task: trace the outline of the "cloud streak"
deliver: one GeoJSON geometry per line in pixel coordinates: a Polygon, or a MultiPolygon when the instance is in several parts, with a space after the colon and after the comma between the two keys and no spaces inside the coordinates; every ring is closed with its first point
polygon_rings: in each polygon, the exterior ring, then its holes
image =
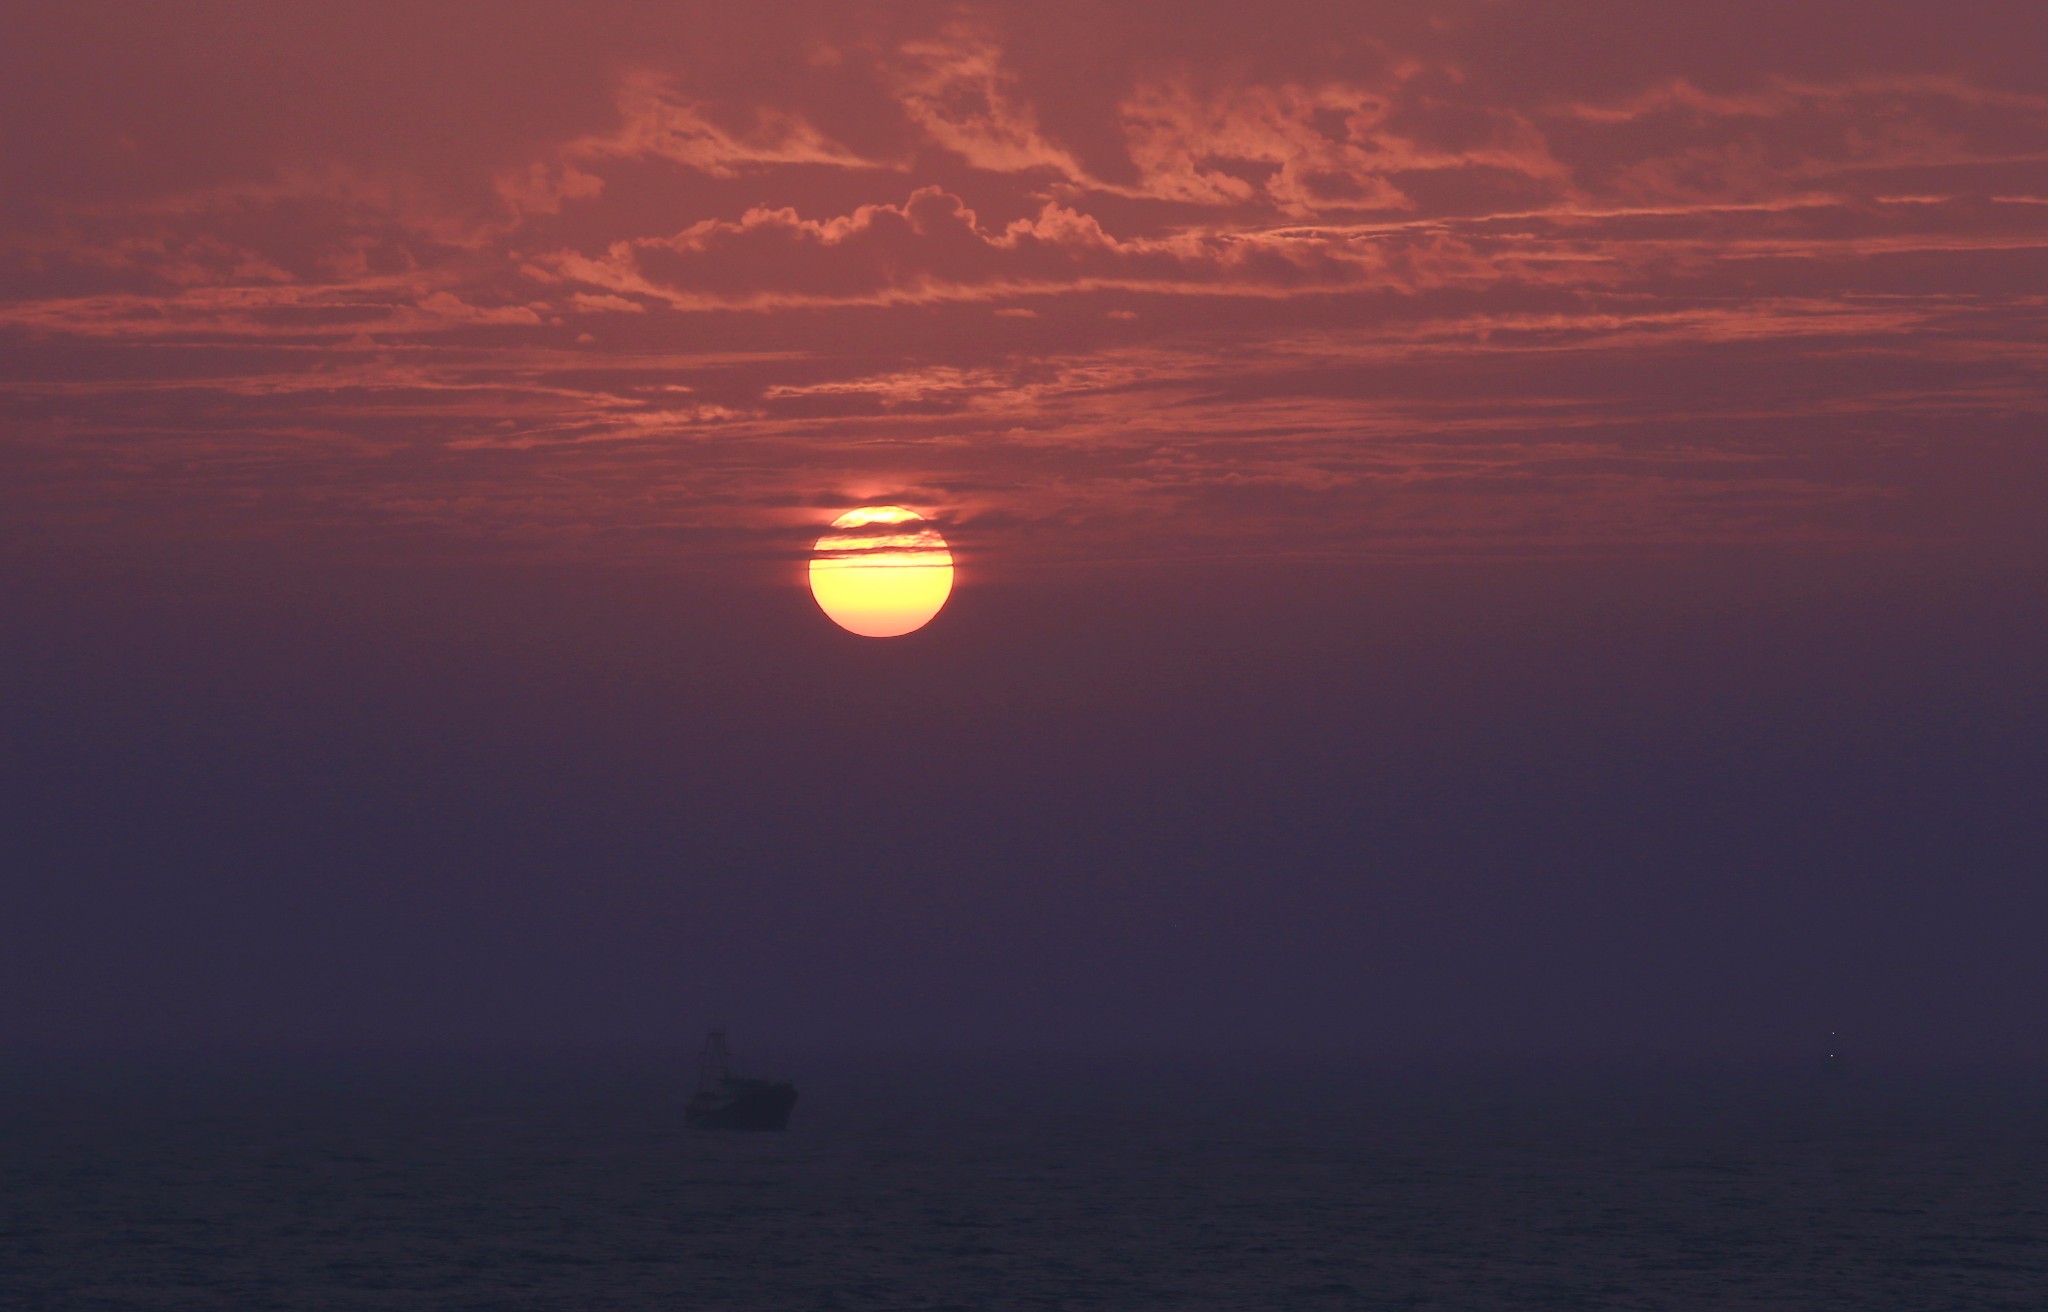
{"type": "MultiPolygon", "coordinates": [[[[519,541],[525,550],[657,556],[681,534],[710,534],[773,560],[837,501],[888,495],[939,513],[995,559],[1147,558],[1160,553],[1426,553],[1781,542],[1863,547],[1970,536],[1957,496],[1923,497],[1926,463],[1963,441],[2001,454],[1955,462],[1967,477],[2037,487],[2048,238],[2048,88],[1915,61],[1903,35],[1885,62],[1827,72],[1772,64],[1768,41],[1746,68],[1669,58],[1626,79],[1509,76],[1492,29],[1521,11],[1507,4],[1369,35],[1344,50],[1179,37],[1151,57],[1103,41],[1063,57],[1018,45],[1018,14],[997,7],[869,20],[795,9],[745,77],[712,73],[687,42],[569,60],[581,81],[441,174],[345,139],[380,122],[367,101],[322,128],[250,146],[238,177],[167,163],[148,185],[126,164],[16,173],[39,199],[0,226],[0,407],[15,535],[285,535],[316,521],[353,540],[519,541]]],[[[2010,495],[1986,484],[1984,532],[2011,534],[2010,495]]]]}

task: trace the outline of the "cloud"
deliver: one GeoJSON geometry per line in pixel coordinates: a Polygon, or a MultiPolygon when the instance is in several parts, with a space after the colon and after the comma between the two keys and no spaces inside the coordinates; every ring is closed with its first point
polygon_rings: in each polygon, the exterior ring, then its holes
{"type": "Polygon", "coordinates": [[[955,22],[931,37],[903,42],[891,63],[890,82],[901,111],[936,145],[953,152],[974,168],[1005,173],[1046,173],[1071,181],[1085,180],[1087,172],[1069,151],[1045,137],[1014,75],[1004,66],[1001,48],[989,35],[964,22],[955,22]]]}
{"type": "Polygon", "coordinates": [[[1133,194],[1208,205],[1241,207],[1253,203],[1294,219],[1357,211],[1414,212],[1418,202],[1402,185],[1409,176],[1434,172],[1495,171],[1552,192],[1563,177],[1538,132],[1519,114],[1468,106],[1455,134],[1445,130],[1443,107],[1398,78],[1378,87],[1339,83],[1236,86],[1204,96],[1185,81],[1147,83],[1121,104],[1119,121],[1139,178],[1133,194]]]}
{"type": "Polygon", "coordinates": [[[480,306],[464,300],[461,296],[449,291],[436,291],[419,299],[417,312],[448,323],[536,325],[542,322],[541,317],[531,305],[480,306]]]}
{"type": "MultiPolygon", "coordinates": [[[[1194,533],[1218,551],[1283,551],[1306,531],[1340,551],[1822,538],[1920,531],[1881,514],[1913,494],[1871,449],[1916,450],[2039,428],[2048,236],[2048,109],[2039,93],[1897,45],[1889,63],[1747,44],[1713,57],[1579,27],[1564,62],[1508,41],[1527,6],[1486,3],[1380,30],[1267,29],[1249,10],[1165,30],[1155,10],[1062,18],[1103,37],[1066,48],[1022,9],[829,9],[689,24],[703,49],[611,12],[617,44],[580,52],[575,92],[547,91],[548,59],[454,80],[518,102],[513,129],[465,101],[469,136],[421,152],[399,131],[436,105],[437,83],[391,93],[344,75],[289,132],[268,121],[213,157],[152,149],[141,117],[89,117],[63,168],[38,155],[0,222],[0,401],[7,474],[82,524],[122,486],[128,523],[184,533],[243,514],[515,539],[541,549],[629,552],[712,527],[746,535],[832,489],[897,488],[1006,533],[1009,551],[1137,556],[1194,533]]],[[[18,489],[3,503],[21,534],[57,515],[18,489]]]]}
{"type": "Polygon", "coordinates": [[[1858,77],[1827,84],[1767,76],[1745,89],[1709,92],[1682,78],[1665,81],[1620,100],[1558,104],[1544,118],[1584,194],[1649,204],[1696,200],[1725,204],[1820,192],[1864,196],[1887,175],[1936,174],[1978,164],[2016,164],[2048,160],[2048,97],[1985,89],[1951,76],[1858,77]]]}
{"type": "Polygon", "coordinates": [[[560,158],[571,166],[585,166],[610,160],[663,159],[721,179],[784,166],[901,170],[907,161],[869,158],[826,135],[798,111],[766,104],[726,109],[723,119],[714,106],[688,96],[673,78],[642,69],[624,76],[616,99],[620,124],[613,131],[581,137],[561,147],[560,158]]]}
{"type": "Polygon", "coordinates": [[[548,275],[620,294],[660,297],[676,308],[738,307],[954,301],[1120,289],[1256,296],[1366,288],[1401,289],[1495,280],[1500,270],[1445,233],[1417,230],[1212,230],[1118,239],[1087,213],[1053,201],[999,228],[985,227],[959,196],[932,185],[919,189],[901,204],[867,204],[843,215],[813,219],[788,208],[750,210],[736,220],[707,220],[666,238],[615,244],[599,258],[558,251],[535,261],[548,275]]]}

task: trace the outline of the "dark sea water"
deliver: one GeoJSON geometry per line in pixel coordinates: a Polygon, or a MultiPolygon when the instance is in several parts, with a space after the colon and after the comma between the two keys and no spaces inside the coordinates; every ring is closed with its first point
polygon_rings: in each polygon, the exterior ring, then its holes
{"type": "Polygon", "coordinates": [[[1714,1079],[1673,1075],[1384,1074],[1261,1065],[1102,1070],[1094,1064],[821,1063],[792,1069],[803,1092],[792,1131],[777,1136],[685,1131],[680,1122],[683,1070],[588,1062],[548,1066],[107,1068],[11,1076],[0,1087],[0,1306],[10,1309],[1204,1309],[2048,1309],[2048,1086],[2039,1081],[1714,1079]]]}

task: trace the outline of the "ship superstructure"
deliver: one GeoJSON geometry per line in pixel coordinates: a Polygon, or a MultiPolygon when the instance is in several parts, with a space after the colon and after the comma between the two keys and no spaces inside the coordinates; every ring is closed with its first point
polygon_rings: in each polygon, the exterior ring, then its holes
{"type": "Polygon", "coordinates": [[[703,1128],[751,1130],[785,1130],[797,1096],[794,1085],[785,1080],[767,1080],[733,1075],[729,1049],[724,1031],[712,1031],[708,1037],[700,1062],[700,1082],[685,1111],[686,1125],[703,1128]]]}

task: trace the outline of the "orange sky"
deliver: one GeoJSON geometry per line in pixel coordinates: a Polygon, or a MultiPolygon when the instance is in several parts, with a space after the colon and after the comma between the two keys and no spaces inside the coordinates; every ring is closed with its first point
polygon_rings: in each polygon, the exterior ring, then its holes
{"type": "Polygon", "coordinates": [[[1987,6],[1968,24],[1908,3],[1644,7],[1582,4],[1227,5],[681,6],[557,5],[31,5],[0,61],[0,400],[7,537],[43,547],[312,541],[339,553],[514,551],[751,568],[794,557],[844,505],[896,501],[935,515],[967,557],[996,570],[1062,561],[1636,552],[1708,544],[1839,550],[2038,547],[2048,251],[2048,35],[2037,6],[1987,6]]]}

